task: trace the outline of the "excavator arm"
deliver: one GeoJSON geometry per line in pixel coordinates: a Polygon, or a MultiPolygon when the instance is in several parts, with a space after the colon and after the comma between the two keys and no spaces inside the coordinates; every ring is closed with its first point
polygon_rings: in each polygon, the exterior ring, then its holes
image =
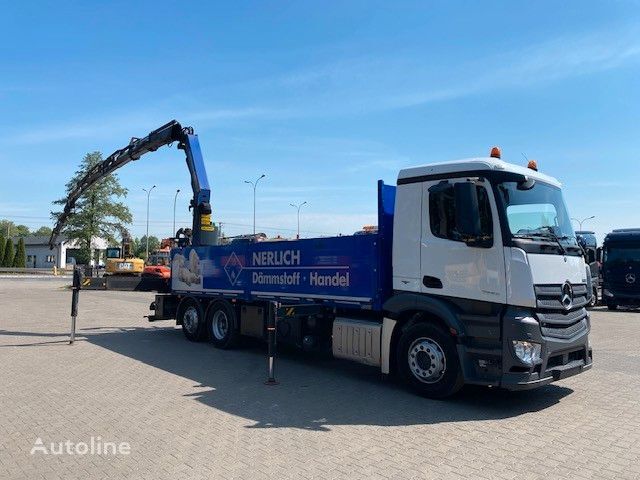
{"type": "Polygon", "coordinates": [[[179,149],[184,150],[188,169],[190,174],[193,193],[191,204],[193,212],[192,245],[212,245],[216,243],[215,231],[211,222],[210,189],[197,135],[195,135],[191,127],[183,127],[176,120],[172,121],[153,131],[143,138],[132,138],[129,144],[125,147],[116,151],[99,164],[90,169],[81,180],[77,182],[73,189],[69,194],[63,210],[59,216],[50,238],[49,245],[52,250],[56,240],[67,220],[73,213],[76,203],[81,195],[102,179],[128,163],[137,160],[147,153],[152,152],[163,146],[176,142],[179,149]]]}

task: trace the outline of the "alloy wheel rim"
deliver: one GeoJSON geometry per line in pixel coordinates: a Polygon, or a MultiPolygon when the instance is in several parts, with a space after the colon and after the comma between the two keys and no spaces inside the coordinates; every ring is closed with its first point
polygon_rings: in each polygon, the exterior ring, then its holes
{"type": "Polygon", "coordinates": [[[443,349],[435,340],[426,337],[422,337],[415,340],[409,348],[407,357],[409,368],[413,376],[422,383],[432,384],[441,380],[446,371],[446,360],[443,349]]]}

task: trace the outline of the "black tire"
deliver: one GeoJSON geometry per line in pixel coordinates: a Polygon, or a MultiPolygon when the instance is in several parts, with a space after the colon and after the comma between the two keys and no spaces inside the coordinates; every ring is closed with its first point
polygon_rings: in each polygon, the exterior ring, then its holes
{"type": "Polygon", "coordinates": [[[194,298],[184,298],[178,307],[176,316],[178,323],[182,325],[182,330],[185,336],[188,340],[196,342],[205,339],[206,329],[204,318],[204,311],[199,301],[194,298]]]}
{"type": "Polygon", "coordinates": [[[618,306],[617,304],[613,303],[607,303],[607,308],[610,310],[617,310],[618,306]]]}
{"type": "Polygon", "coordinates": [[[455,343],[452,337],[439,327],[429,323],[417,323],[410,326],[403,331],[399,340],[396,355],[397,372],[404,382],[421,395],[426,397],[439,399],[454,395],[463,385],[464,381],[455,343]]]}
{"type": "Polygon", "coordinates": [[[216,348],[225,349],[230,349],[236,346],[239,339],[238,322],[235,308],[228,302],[223,300],[213,302],[207,310],[206,321],[208,338],[216,348]]]}

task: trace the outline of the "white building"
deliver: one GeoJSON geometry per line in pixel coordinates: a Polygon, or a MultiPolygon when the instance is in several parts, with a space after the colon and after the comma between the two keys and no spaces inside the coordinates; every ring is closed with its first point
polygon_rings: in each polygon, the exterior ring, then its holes
{"type": "MultiPolygon", "coordinates": [[[[49,236],[28,236],[24,238],[27,259],[26,264],[26,268],[51,268],[55,266],[59,268],[64,268],[69,264],[75,264],[74,252],[79,248],[77,242],[69,241],[65,236],[59,236],[52,251],[49,247],[49,236]]],[[[96,236],[92,241],[92,258],[94,258],[96,249],[102,254],[107,247],[107,241],[96,236]]],[[[13,238],[14,244],[17,244],[19,238],[13,238]]]]}

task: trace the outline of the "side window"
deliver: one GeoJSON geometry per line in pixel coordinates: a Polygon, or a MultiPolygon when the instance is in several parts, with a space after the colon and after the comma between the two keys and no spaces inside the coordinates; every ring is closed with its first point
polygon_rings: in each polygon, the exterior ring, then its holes
{"type": "MultiPolygon", "coordinates": [[[[455,198],[453,186],[444,182],[429,189],[429,218],[431,231],[433,235],[437,237],[455,241],[463,241],[456,228],[455,219],[455,198]]],[[[488,193],[484,186],[477,186],[480,225],[482,238],[491,243],[493,239],[493,226],[491,210],[488,193]]]]}
{"type": "Polygon", "coordinates": [[[493,240],[493,226],[491,209],[488,192],[484,186],[477,186],[479,212],[481,231],[481,235],[492,242],[493,240]]]}
{"type": "Polygon", "coordinates": [[[458,241],[462,241],[456,229],[455,220],[455,200],[453,187],[448,183],[438,185],[429,189],[429,209],[430,225],[432,234],[437,237],[458,241]]]}

